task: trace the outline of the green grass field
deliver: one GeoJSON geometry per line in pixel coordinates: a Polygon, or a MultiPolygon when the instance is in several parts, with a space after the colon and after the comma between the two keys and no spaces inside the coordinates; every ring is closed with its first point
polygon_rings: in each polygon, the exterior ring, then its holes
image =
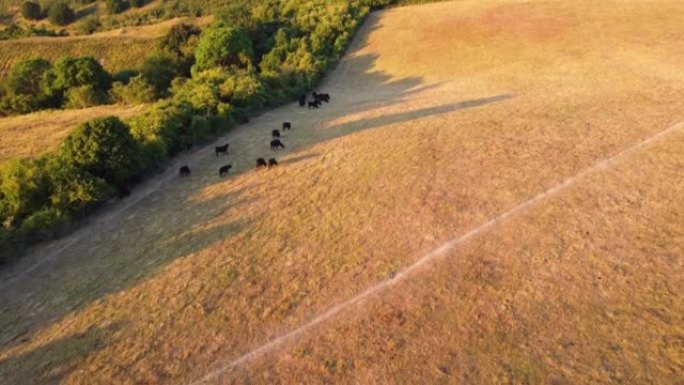
{"type": "Polygon", "coordinates": [[[231,154],[217,158],[211,146],[178,157],[166,172],[139,186],[128,199],[107,206],[85,226],[64,239],[38,246],[0,278],[0,384],[192,384],[203,378],[211,384],[679,384],[684,372],[684,207],[684,152],[684,66],[684,4],[679,0],[538,2],[510,0],[466,0],[392,9],[370,15],[347,54],[317,90],[331,93],[332,102],[315,111],[288,105],[251,120],[214,144],[230,143],[231,154]],[[671,127],[669,134],[583,176],[585,170],[671,127]],[[269,151],[270,132],[287,120],[294,124],[282,137],[287,150],[269,151]],[[275,169],[254,171],[257,157],[276,157],[281,164],[275,169]],[[472,235],[436,258],[424,258],[464,234],[472,235]],[[194,170],[189,178],[177,178],[178,166],[186,164],[194,170]],[[217,168],[232,163],[231,175],[220,179],[217,168]],[[405,268],[421,261],[429,262],[404,274],[405,268]]]}

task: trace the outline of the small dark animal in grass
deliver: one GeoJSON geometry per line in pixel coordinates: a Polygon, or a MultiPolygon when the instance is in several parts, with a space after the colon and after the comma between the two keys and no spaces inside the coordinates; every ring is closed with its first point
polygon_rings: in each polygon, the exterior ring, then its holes
{"type": "Polygon", "coordinates": [[[319,99],[327,103],[331,102],[330,101],[330,97],[329,94],[325,93],[321,94],[319,94],[319,99]]]}
{"type": "Polygon", "coordinates": [[[258,169],[263,167],[267,167],[267,164],[264,158],[258,158],[256,161],[256,168],[258,169]]]}
{"type": "Polygon", "coordinates": [[[225,165],[219,168],[219,176],[222,177],[227,174],[232,167],[232,166],[230,163],[229,165],[225,165]]]}
{"type": "Polygon", "coordinates": [[[228,154],[228,150],[229,144],[225,144],[225,145],[215,147],[215,151],[217,158],[219,155],[220,154],[228,154]]]}
{"type": "Polygon", "coordinates": [[[328,103],[330,101],[330,97],[329,94],[325,93],[321,93],[319,94],[315,92],[313,92],[313,99],[319,102],[324,102],[328,103]]]}
{"type": "Polygon", "coordinates": [[[311,101],[307,103],[308,107],[308,109],[318,109],[320,106],[320,102],[318,101],[311,101]]]}
{"type": "Polygon", "coordinates": [[[179,176],[182,177],[186,176],[190,176],[191,172],[189,166],[185,165],[179,168],[179,176]]]}
{"type": "Polygon", "coordinates": [[[301,107],[305,107],[306,103],[306,95],[304,94],[299,97],[299,106],[301,107]]]}
{"type": "Polygon", "coordinates": [[[291,123],[289,122],[283,122],[282,127],[283,130],[290,130],[292,127],[291,123]]]}
{"type": "Polygon", "coordinates": [[[273,167],[278,165],[278,163],[275,158],[270,158],[268,161],[268,168],[273,167]]]}
{"type": "Polygon", "coordinates": [[[270,146],[271,150],[276,150],[279,148],[285,148],[284,144],[278,139],[275,139],[270,142],[270,146]]]}
{"type": "Polygon", "coordinates": [[[280,131],[276,129],[272,131],[272,138],[280,138],[280,131]]]}

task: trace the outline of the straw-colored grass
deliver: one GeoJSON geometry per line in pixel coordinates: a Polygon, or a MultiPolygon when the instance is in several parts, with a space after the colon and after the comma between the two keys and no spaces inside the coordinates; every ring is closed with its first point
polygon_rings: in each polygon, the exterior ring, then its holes
{"type": "MultiPolygon", "coordinates": [[[[4,275],[0,324],[0,383],[188,384],[387,279],[430,251],[614,154],[684,119],[684,46],[683,3],[677,0],[540,2],[467,0],[394,9],[370,16],[348,55],[320,89],[332,94],[332,102],[315,111],[286,106],[249,122],[226,137],[233,152],[217,159],[209,147],[177,159],[193,169],[192,177],[178,179],[174,168],[145,185],[68,238],[39,248],[4,275]],[[269,153],[270,131],[288,119],[295,127],[283,136],[287,151],[269,153]],[[252,171],[255,158],[272,156],[282,161],[276,170],[252,171]],[[235,173],[220,180],[217,167],[232,162],[235,173]],[[25,268],[47,261],[22,275],[25,268]]],[[[680,130],[506,219],[433,264],[276,347],[210,379],[209,383],[464,384],[521,383],[535,384],[632,383],[676,384],[684,370],[684,280],[683,132],[680,130]]]]}
{"type": "Polygon", "coordinates": [[[145,105],[133,106],[105,105],[82,109],[52,110],[12,117],[0,118],[0,160],[19,158],[33,157],[56,150],[64,138],[74,129],[86,121],[99,117],[114,115],[125,118],[142,113],[146,107],[145,105]]]}

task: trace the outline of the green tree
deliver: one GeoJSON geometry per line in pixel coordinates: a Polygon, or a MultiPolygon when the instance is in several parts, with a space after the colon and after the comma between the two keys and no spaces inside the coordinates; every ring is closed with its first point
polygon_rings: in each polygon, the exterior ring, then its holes
{"type": "Polygon", "coordinates": [[[0,212],[3,219],[11,224],[19,223],[26,217],[45,206],[48,200],[49,190],[49,181],[40,165],[40,163],[29,159],[24,159],[20,160],[15,160],[5,164],[0,169],[0,212]]]}
{"type": "Polygon", "coordinates": [[[53,24],[63,26],[71,23],[75,19],[75,15],[73,10],[69,6],[66,2],[62,1],[57,1],[50,4],[47,11],[48,15],[48,20],[53,24]]]}
{"type": "Polygon", "coordinates": [[[121,186],[141,170],[139,145],[131,135],[128,126],[118,118],[113,116],[95,119],[83,124],[69,135],[63,143],[60,154],[65,163],[94,176],[102,179],[109,184],[115,186],[121,186]]]}
{"type": "Polygon", "coordinates": [[[25,1],[21,6],[21,13],[24,18],[31,20],[39,20],[43,17],[42,12],[40,5],[36,2],[32,1],[25,1]]]}
{"type": "Polygon", "coordinates": [[[226,26],[222,24],[215,24],[203,31],[195,54],[196,62],[193,68],[193,72],[197,72],[214,67],[229,67],[233,66],[240,67],[247,67],[251,65],[252,49],[252,44],[248,36],[243,30],[226,26]]]}
{"type": "Polygon", "coordinates": [[[147,83],[154,87],[156,97],[163,97],[168,96],[170,86],[173,79],[178,76],[182,75],[178,69],[177,62],[174,61],[172,57],[164,53],[155,53],[145,59],[141,71],[141,73],[147,83]]]}
{"type": "Polygon", "coordinates": [[[47,60],[41,59],[29,59],[18,63],[11,70],[5,82],[5,88],[7,95],[3,99],[2,108],[11,112],[24,113],[37,110],[52,105],[42,86],[44,80],[48,75],[52,69],[52,65],[47,60]]]}
{"type": "Polygon", "coordinates": [[[55,61],[52,71],[45,76],[44,87],[47,94],[58,100],[62,101],[67,91],[72,87],[90,86],[93,92],[100,94],[105,94],[111,86],[111,77],[96,60],[90,57],[81,57],[77,58],[69,57],[63,57],[55,61]]]}
{"type": "Polygon", "coordinates": [[[115,100],[122,103],[133,104],[149,103],[154,101],[156,98],[155,88],[147,82],[143,75],[139,74],[129,80],[128,85],[121,82],[115,82],[112,87],[111,94],[115,100]]]}

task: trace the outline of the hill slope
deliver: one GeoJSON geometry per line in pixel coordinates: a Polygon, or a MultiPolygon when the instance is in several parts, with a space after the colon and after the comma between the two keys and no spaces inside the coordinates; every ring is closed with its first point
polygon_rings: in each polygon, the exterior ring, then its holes
{"type": "Polygon", "coordinates": [[[210,147],[176,160],[194,169],[191,178],[178,179],[171,169],[67,239],[43,246],[4,275],[1,288],[0,383],[189,383],[210,374],[207,383],[616,383],[675,383],[684,369],[682,340],[684,227],[683,129],[676,128],[664,137],[576,180],[572,177],[684,120],[684,69],[673,64],[684,60],[683,3],[672,0],[649,2],[527,2],[469,0],[395,9],[370,16],[348,54],[320,89],[332,94],[332,102],[315,111],[290,105],[261,116],[227,136],[232,154],[217,159],[210,147]],[[479,228],[457,248],[377,292],[372,290],[437,248],[479,228]],[[275,345],[261,346],[310,322],[342,302],[347,304],[331,317],[275,345]],[[285,152],[269,152],[270,131],[289,119],[295,128],[284,134],[285,152]],[[282,164],[274,170],[252,171],[254,158],[275,156],[282,164]],[[569,183],[495,221],[489,221],[565,181],[569,183]],[[234,175],[220,180],[217,167],[232,162],[234,175]],[[373,294],[345,303],[370,289],[373,294]]]}

